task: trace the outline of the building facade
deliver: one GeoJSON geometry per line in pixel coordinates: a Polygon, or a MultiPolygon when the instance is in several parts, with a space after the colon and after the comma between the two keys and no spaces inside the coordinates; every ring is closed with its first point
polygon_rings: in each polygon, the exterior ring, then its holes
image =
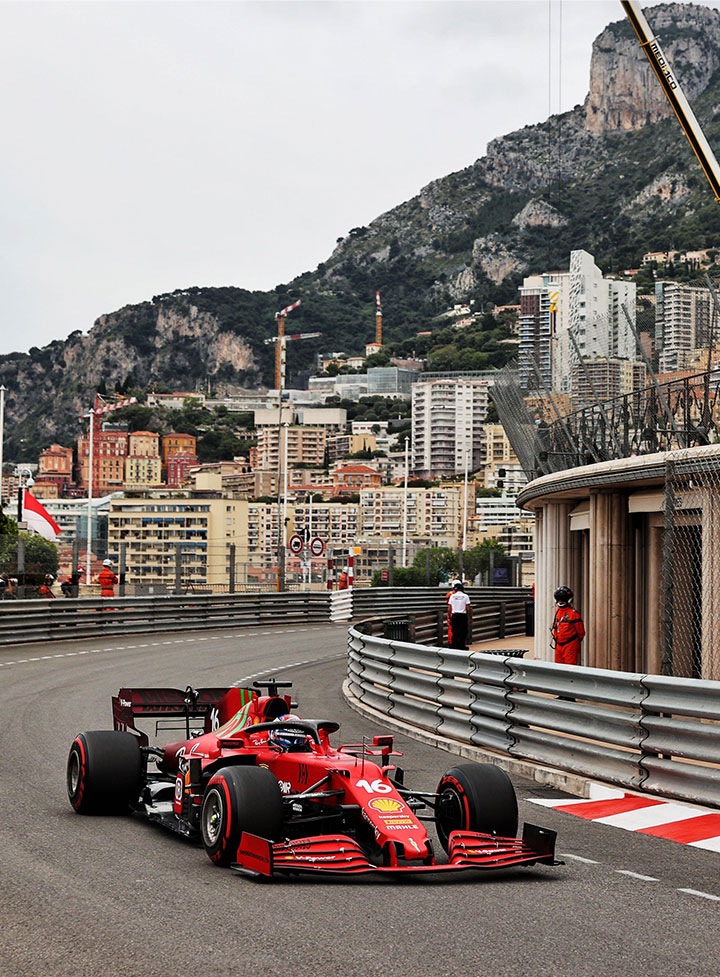
{"type": "Polygon", "coordinates": [[[490,384],[488,380],[464,379],[447,377],[420,381],[414,384],[412,393],[411,468],[415,477],[432,478],[445,477],[476,469],[482,464],[482,428],[487,415],[490,384]]]}

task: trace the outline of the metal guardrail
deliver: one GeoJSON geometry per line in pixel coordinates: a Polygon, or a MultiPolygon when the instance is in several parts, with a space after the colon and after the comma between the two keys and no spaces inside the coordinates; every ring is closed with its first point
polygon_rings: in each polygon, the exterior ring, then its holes
{"type": "MultiPolygon", "coordinates": [[[[447,605],[444,596],[434,609],[415,613],[404,611],[402,619],[408,621],[404,633],[387,634],[387,627],[391,618],[378,617],[363,621],[357,627],[369,634],[409,641],[425,645],[446,645],[448,636],[447,619],[447,605]]],[[[473,617],[471,642],[484,641],[526,634],[526,600],[500,600],[496,599],[492,602],[473,602],[473,617]]],[[[395,607],[402,607],[402,600],[395,607]]]]}
{"type": "Polygon", "coordinates": [[[389,640],[363,631],[359,625],[348,631],[348,685],[353,697],[377,710],[433,733],[633,789],[720,806],[720,682],[672,678],[523,660],[511,654],[470,653],[389,640]]]}
{"type": "MultiPolygon", "coordinates": [[[[417,587],[405,588],[393,587],[353,588],[353,618],[380,615],[404,615],[438,609],[447,610],[447,594],[451,589],[450,585],[432,587],[417,587]]],[[[524,601],[532,599],[532,589],[501,586],[492,587],[473,586],[465,588],[474,609],[485,603],[494,603],[500,601],[524,601]]]]}
{"type": "Polygon", "coordinates": [[[249,626],[330,621],[330,600],[327,592],[283,593],[243,595],[242,594],[136,597],[117,597],[101,599],[71,599],[12,601],[0,601],[0,645],[34,641],[59,640],[154,631],[170,631],[230,628],[249,626]]]}

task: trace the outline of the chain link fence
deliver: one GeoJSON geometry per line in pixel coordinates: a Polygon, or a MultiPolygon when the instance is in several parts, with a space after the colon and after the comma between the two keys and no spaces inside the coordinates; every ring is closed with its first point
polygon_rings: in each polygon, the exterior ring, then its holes
{"type": "Polygon", "coordinates": [[[720,679],[720,666],[716,652],[720,625],[720,458],[704,458],[696,452],[691,462],[684,452],[678,452],[675,459],[667,463],[664,491],[664,524],[662,562],[662,624],[663,644],[662,673],[678,677],[720,679]]]}

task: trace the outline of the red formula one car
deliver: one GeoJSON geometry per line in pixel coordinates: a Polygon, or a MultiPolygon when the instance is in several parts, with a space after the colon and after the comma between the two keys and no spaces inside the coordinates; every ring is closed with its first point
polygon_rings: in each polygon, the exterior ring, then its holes
{"type": "Polygon", "coordinates": [[[80,814],[137,812],[189,838],[200,839],[211,861],[257,878],[300,873],[344,874],[455,871],[555,863],[555,832],[525,824],[522,839],[517,839],[517,800],[506,773],[492,764],[460,764],[448,770],[433,793],[406,788],[401,769],[389,763],[396,754],[391,735],[376,735],[371,742],[332,747],[329,738],[339,724],[325,720],[304,720],[293,714],[290,695],[280,694],[290,683],[256,682],[253,689],[123,689],[113,700],[114,730],[80,733],[72,743],[67,764],[67,790],[72,807],[80,814]],[[135,725],[142,718],[154,720],[156,733],[181,726],[185,737],[162,748],[151,746],[148,734],[135,725]],[[438,862],[423,822],[433,821],[448,861],[438,862]]]}

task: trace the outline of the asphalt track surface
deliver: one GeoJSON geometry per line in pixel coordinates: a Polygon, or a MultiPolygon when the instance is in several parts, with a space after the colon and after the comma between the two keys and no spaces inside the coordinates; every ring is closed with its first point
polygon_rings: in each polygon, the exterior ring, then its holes
{"type": "MultiPolygon", "coordinates": [[[[338,719],[343,726],[333,742],[352,742],[380,730],[345,706],[340,688],[345,672],[345,627],[336,625],[287,628],[159,635],[20,646],[0,650],[0,977],[222,977],[226,975],[431,977],[547,975],[551,977],[708,976],[720,974],[720,855],[590,822],[524,802],[530,796],[563,796],[559,791],[516,780],[522,818],[557,829],[564,865],[430,880],[291,880],[260,884],[213,866],[202,849],[138,818],[81,818],[70,809],[65,793],[65,760],[76,732],[111,727],[110,697],[122,686],[219,686],[270,673],[293,680],[301,716],[338,719]]],[[[403,736],[397,738],[408,783],[433,790],[454,757],[403,736]]]]}

